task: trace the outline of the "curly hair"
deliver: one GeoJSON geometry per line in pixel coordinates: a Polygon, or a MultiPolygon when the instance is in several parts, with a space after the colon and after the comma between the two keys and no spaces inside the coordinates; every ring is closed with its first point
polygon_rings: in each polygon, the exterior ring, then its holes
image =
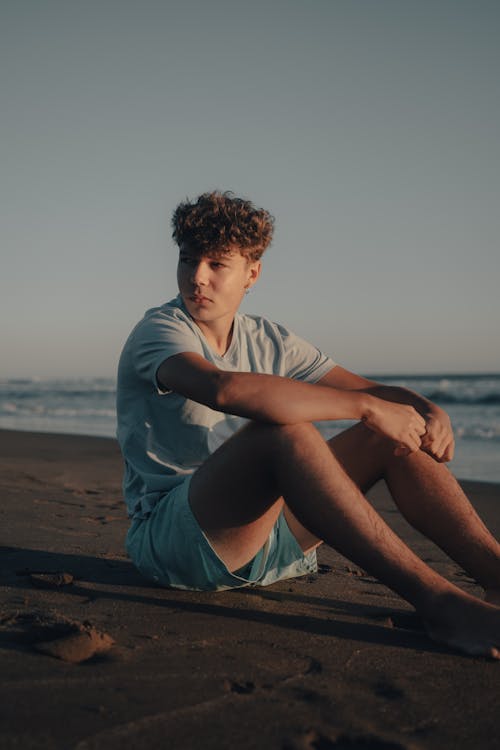
{"type": "Polygon", "coordinates": [[[274,226],[274,218],[265,210],[254,206],[250,201],[237,197],[230,191],[221,192],[215,191],[202,194],[193,202],[187,200],[179,204],[172,216],[173,239],[179,246],[186,245],[201,255],[210,254],[220,255],[228,252],[235,247],[249,260],[258,260],[271,242],[274,226]]]}

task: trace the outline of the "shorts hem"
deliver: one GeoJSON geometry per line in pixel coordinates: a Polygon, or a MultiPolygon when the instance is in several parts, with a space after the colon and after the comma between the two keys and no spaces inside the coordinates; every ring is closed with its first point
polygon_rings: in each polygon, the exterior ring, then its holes
{"type": "Polygon", "coordinates": [[[219,591],[255,586],[267,586],[277,581],[305,575],[317,571],[316,551],[304,554],[281,513],[266,542],[249,564],[249,577],[230,572],[197,522],[189,503],[190,475],[186,480],[160,499],[148,518],[133,520],[127,534],[126,545],[127,552],[136,568],[147,578],[163,586],[185,590],[202,591],[219,591]]]}

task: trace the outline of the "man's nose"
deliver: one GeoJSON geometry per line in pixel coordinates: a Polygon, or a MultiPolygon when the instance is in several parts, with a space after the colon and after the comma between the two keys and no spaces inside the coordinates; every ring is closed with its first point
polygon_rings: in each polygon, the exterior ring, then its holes
{"type": "Polygon", "coordinates": [[[191,278],[194,285],[205,285],[207,282],[207,264],[201,261],[192,267],[192,274],[191,278]]]}

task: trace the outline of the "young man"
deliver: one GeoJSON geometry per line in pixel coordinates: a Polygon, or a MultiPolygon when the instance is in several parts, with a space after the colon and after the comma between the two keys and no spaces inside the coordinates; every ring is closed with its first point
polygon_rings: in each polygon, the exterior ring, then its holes
{"type": "Polygon", "coordinates": [[[243,296],[257,281],[261,272],[261,255],[272,240],[273,220],[267,212],[231,194],[214,192],[178,206],[173,217],[173,236],[179,246],[178,279],[179,297],[148,312],[131,333],[121,356],[118,379],[118,436],[125,461],[124,492],[132,522],[126,545],[133,562],[146,576],[164,585],[190,589],[212,590],[266,584],[316,569],[316,547],[325,541],[407,599],[421,614],[430,637],[467,653],[500,657],[500,549],[444,464],[452,458],[454,443],[449,418],[442,409],[407,389],[382,385],[348,371],[285,328],[260,317],[237,313],[243,296]],[[441,547],[484,587],[486,602],[466,594],[432,570],[393,533],[362,494],[383,477],[394,500],[406,519],[441,547]],[[313,420],[358,419],[356,425],[326,442],[312,424],[313,420]]]}

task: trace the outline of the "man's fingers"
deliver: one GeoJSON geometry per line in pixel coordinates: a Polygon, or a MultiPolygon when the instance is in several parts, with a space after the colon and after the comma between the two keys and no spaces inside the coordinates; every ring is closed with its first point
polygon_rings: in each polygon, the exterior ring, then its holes
{"type": "Polygon", "coordinates": [[[435,440],[431,445],[432,456],[433,455],[437,461],[442,462],[443,460],[445,449],[447,444],[445,439],[441,438],[441,440],[435,440]]]}
{"type": "Polygon", "coordinates": [[[419,435],[415,434],[416,435],[409,435],[407,441],[404,443],[398,443],[395,448],[394,455],[399,456],[405,456],[418,451],[421,446],[421,441],[419,435]]]}
{"type": "Polygon", "coordinates": [[[418,423],[416,428],[419,436],[423,436],[427,433],[427,428],[426,424],[424,420],[422,420],[422,423],[418,423]]]}
{"type": "Polygon", "coordinates": [[[395,455],[407,455],[420,449],[427,453],[438,462],[447,462],[452,460],[454,452],[454,442],[453,437],[450,438],[450,432],[440,428],[428,429],[424,420],[415,419],[409,430],[408,440],[398,445],[395,455]]]}
{"type": "Polygon", "coordinates": [[[422,441],[421,449],[439,463],[445,463],[451,461],[454,455],[454,439],[449,443],[447,438],[439,443],[435,441],[428,441],[426,442],[422,441]]]}
{"type": "Polygon", "coordinates": [[[452,440],[446,447],[443,454],[443,460],[444,462],[448,462],[452,460],[454,455],[454,440],[452,440]]]}

